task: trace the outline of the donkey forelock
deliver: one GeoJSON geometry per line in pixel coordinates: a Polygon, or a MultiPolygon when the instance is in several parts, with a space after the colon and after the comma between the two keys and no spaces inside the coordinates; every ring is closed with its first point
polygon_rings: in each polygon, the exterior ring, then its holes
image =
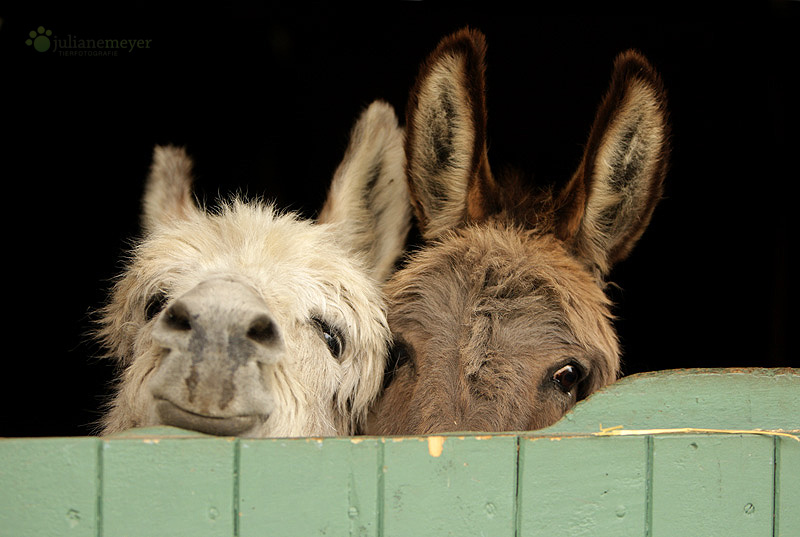
{"type": "Polygon", "coordinates": [[[380,404],[394,409],[388,432],[432,433],[447,430],[526,430],[557,419],[569,406],[573,398],[564,396],[556,405],[548,405],[540,382],[531,383],[531,378],[542,378],[549,382],[553,361],[576,362],[588,372],[576,399],[614,380],[619,367],[617,339],[610,325],[610,302],[595,282],[554,237],[498,223],[494,225],[465,226],[417,253],[403,270],[385,286],[389,302],[389,321],[401,352],[410,353],[393,364],[392,383],[380,404]],[[404,413],[397,410],[415,404],[404,413]]]}

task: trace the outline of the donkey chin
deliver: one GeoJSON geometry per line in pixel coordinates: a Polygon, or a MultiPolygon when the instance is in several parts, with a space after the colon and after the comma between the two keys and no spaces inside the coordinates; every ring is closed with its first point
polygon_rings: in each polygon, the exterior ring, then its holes
{"type": "Polygon", "coordinates": [[[225,436],[255,436],[272,414],[276,402],[263,388],[259,390],[248,390],[236,389],[241,395],[231,395],[224,386],[220,392],[191,397],[189,392],[182,390],[176,390],[167,383],[156,383],[152,390],[153,404],[153,421],[158,424],[178,427],[212,435],[225,436]]]}
{"type": "Polygon", "coordinates": [[[218,416],[202,415],[184,409],[165,399],[156,400],[156,412],[161,424],[174,426],[184,429],[188,429],[207,434],[221,436],[250,436],[250,432],[257,428],[258,424],[263,422],[266,418],[257,414],[249,415],[218,416]]]}
{"type": "Polygon", "coordinates": [[[275,410],[276,402],[270,391],[263,385],[260,368],[256,365],[244,366],[232,371],[230,367],[209,367],[206,363],[192,364],[191,358],[182,358],[173,354],[167,356],[151,382],[151,392],[153,403],[152,421],[162,425],[168,425],[213,435],[230,436],[251,436],[261,429],[275,410]]]}

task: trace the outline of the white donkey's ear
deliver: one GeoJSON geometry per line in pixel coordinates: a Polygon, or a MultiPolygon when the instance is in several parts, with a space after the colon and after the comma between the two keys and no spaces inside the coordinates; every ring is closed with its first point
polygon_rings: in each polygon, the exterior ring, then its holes
{"type": "Polygon", "coordinates": [[[191,213],[198,211],[191,194],[192,177],[191,172],[193,163],[183,149],[170,146],[155,146],[150,174],[146,183],[143,201],[142,226],[148,233],[159,226],[174,220],[187,219],[191,213]]]}
{"type": "Polygon", "coordinates": [[[404,134],[391,105],[381,101],[375,101],[363,112],[352,130],[350,141],[343,160],[335,172],[328,196],[319,217],[318,222],[339,224],[339,233],[350,249],[364,257],[369,264],[372,276],[382,283],[392,274],[396,262],[403,250],[411,222],[411,210],[405,174],[404,134]]]}

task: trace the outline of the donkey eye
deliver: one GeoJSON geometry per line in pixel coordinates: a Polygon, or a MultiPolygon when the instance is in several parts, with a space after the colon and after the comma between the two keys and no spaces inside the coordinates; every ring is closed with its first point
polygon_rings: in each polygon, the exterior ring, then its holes
{"type": "Polygon", "coordinates": [[[578,384],[582,377],[581,369],[575,364],[567,364],[556,371],[552,377],[552,381],[565,393],[569,393],[578,384]]]}
{"type": "Polygon", "coordinates": [[[383,389],[385,390],[391,383],[400,367],[409,364],[413,369],[413,361],[411,357],[411,352],[409,347],[403,340],[395,340],[389,351],[387,366],[384,373],[383,389]]]}
{"type": "Polygon", "coordinates": [[[389,358],[387,366],[387,371],[392,372],[396,371],[400,367],[408,363],[412,364],[410,350],[407,344],[402,341],[395,341],[390,350],[389,354],[389,358]]]}
{"type": "Polygon", "coordinates": [[[344,348],[344,339],[340,331],[322,319],[314,318],[312,320],[319,330],[323,339],[328,347],[333,357],[339,359],[344,348]]]}
{"type": "Polygon", "coordinates": [[[159,291],[148,298],[145,307],[145,318],[148,322],[160,313],[166,304],[167,300],[166,293],[159,291]]]}

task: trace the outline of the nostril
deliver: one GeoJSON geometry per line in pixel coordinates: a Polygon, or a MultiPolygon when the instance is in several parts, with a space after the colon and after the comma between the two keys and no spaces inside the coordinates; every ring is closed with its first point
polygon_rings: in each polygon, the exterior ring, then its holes
{"type": "Polygon", "coordinates": [[[167,326],[173,330],[182,331],[189,331],[192,329],[191,322],[191,317],[188,309],[183,302],[177,302],[166,310],[164,320],[167,326]]]}
{"type": "Polygon", "coordinates": [[[260,344],[264,345],[273,343],[278,338],[277,328],[271,318],[266,315],[260,315],[251,322],[246,334],[248,338],[260,344]]]}

